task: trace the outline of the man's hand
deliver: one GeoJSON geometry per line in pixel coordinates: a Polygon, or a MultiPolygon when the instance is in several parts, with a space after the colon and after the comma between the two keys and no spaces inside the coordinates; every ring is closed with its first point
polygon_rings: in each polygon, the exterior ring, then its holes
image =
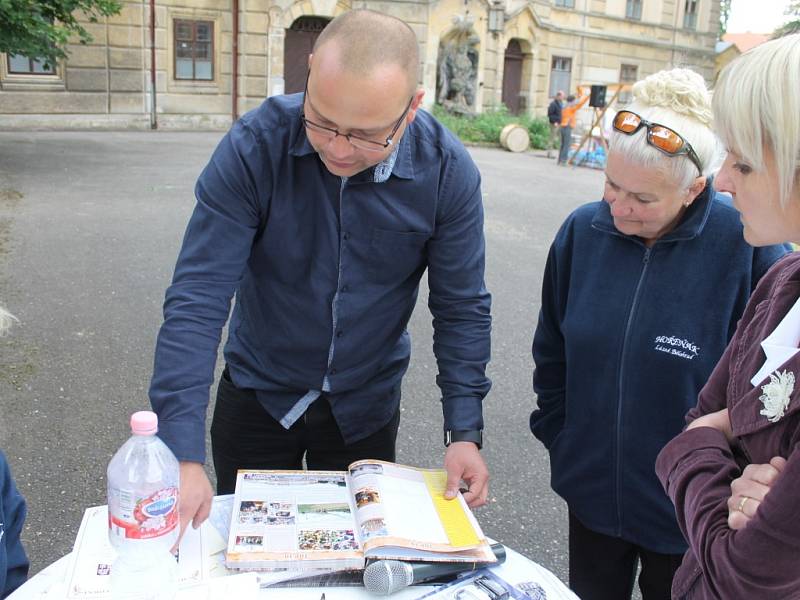
{"type": "Polygon", "coordinates": [[[489,474],[485,463],[475,443],[467,441],[451,443],[447,448],[444,461],[444,466],[447,473],[447,482],[445,498],[450,499],[455,498],[459,489],[462,480],[467,484],[468,490],[463,494],[467,503],[472,509],[486,504],[488,494],[488,484],[489,474]]]}
{"type": "Polygon", "coordinates": [[[721,431],[725,436],[729,443],[733,440],[733,435],[727,408],[716,412],[704,415],[694,420],[687,426],[686,431],[698,427],[710,427],[721,431]]]}
{"type": "Polygon", "coordinates": [[[213,494],[211,486],[202,464],[196,462],[180,461],[180,497],[179,501],[180,521],[180,538],[190,521],[196,530],[209,516],[213,494]]]}
{"type": "Polygon", "coordinates": [[[751,464],[746,466],[741,476],[731,483],[731,496],[727,502],[729,512],[728,519],[729,528],[737,530],[744,528],[755,514],[759,505],[763,501],[785,466],[787,461],[778,456],[771,459],[768,464],[751,464]]]}

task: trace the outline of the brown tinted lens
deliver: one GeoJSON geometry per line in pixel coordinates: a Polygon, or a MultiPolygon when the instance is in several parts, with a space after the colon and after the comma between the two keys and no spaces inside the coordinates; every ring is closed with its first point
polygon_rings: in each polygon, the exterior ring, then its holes
{"type": "Polygon", "coordinates": [[[684,145],[683,139],[672,130],[662,126],[656,125],[651,128],[649,132],[650,140],[653,145],[668,153],[673,154],[677,153],[684,145]]]}
{"type": "Polygon", "coordinates": [[[615,117],[613,124],[615,129],[628,134],[632,133],[639,127],[641,120],[639,116],[633,113],[626,111],[620,111],[615,117]]]}

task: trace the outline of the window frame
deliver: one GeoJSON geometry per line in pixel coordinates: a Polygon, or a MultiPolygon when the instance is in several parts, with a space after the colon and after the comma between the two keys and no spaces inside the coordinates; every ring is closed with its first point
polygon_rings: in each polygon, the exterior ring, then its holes
{"type": "Polygon", "coordinates": [[[184,17],[174,17],[172,30],[173,36],[172,52],[173,56],[173,67],[172,80],[178,83],[191,83],[196,82],[209,84],[208,83],[216,83],[215,30],[215,21],[212,19],[196,19],[184,17]],[[192,33],[192,37],[190,41],[192,54],[192,78],[179,77],[177,64],[178,60],[178,43],[188,41],[178,37],[178,26],[185,23],[191,25],[192,33]],[[208,26],[210,33],[210,39],[208,42],[200,41],[200,43],[209,43],[209,57],[211,68],[211,78],[197,78],[196,68],[197,56],[196,50],[197,38],[197,24],[204,24],[208,26]]]}
{"type": "Polygon", "coordinates": [[[697,20],[699,12],[699,8],[700,0],[684,0],[683,29],[697,30],[697,20]]]}
{"type": "Polygon", "coordinates": [[[642,17],[643,7],[643,0],[626,0],[626,19],[641,21],[642,17]]]}
{"type": "Polygon", "coordinates": [[[34,70],[34,63],[37,62],[44,64],[41,58],[32,58],[26,55],[18,54],[14,54],[14,56],[22,56],[28,60],[29,70],[25,71],[20,71],[12,70],[11,63],[12,53],[6,53],[5,56],[6,69],[5,71],[8,75],[21,76],[48,77],[57,77],[57,70],[55,65],[51,65],[48,71],[44,71],[38,72],[34,70]]]}
{"type": "MultiPolygon", "coordinates": [[[[638,79],[638,71],[639,65],[627,63],[620,63],[619,82],[621,84],[630,84],[635,83],[638,79]],[[629,73],[626,77],[626,70],[629,73]],[[634,71],[631,76],[630,71],[634,71]]],[[[620,105],[624,105],[629,104],[632,100],[632,91],[628,90],[629,91],[620,91],[616,102],[620,105]]]]}
{"type": "Polygon", "coordinates": [[[554,6],[558,8],[566,8],[575,9],[575,0],[554,0],[554,6]]]}
{"type": "Polygon", "coordinates": [[[568,95],[570,88],[573,62],[573,58],[569,56],[551,55],[551,65],[549,73],[549,97],[553,97],[558,90],[563,89],[568,95]],[[553,73],[568,73],[568,78],[566,84],[562,85],[557,83],[554,85],[553,73]],[[557,69],[556,66],[559,61],[568,66],[568,69],[557,69]]]}

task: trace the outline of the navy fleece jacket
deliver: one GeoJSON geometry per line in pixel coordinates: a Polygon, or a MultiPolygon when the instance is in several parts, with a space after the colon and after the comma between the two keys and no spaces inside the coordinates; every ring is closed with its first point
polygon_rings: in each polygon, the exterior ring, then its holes
{"type": "Polygon", "coordinates": [[[743,240],[740,218],[727,197],[715,193],[709,184],[674,229],[648,248],[640,237],[623,235],[614,227],[607,203],[597,202],[580,207],[566,219],[551,247],[544,276],[541,311],[533,342],[534,384],[539,409],[533,412],[530,422],[533,433],[550,451],[552,486],[584,526],[603,534],[621,538],[655,552],[677,554],[687,549],[671,504],[653,471],[657,454],[684,426],[684,414],[697,403],[697,396],[723,352],[759,278],[788,249],[782,245],[755,249],[743,240]]]}
{"type": "Polygon", "coordinates": [[[4,598],[24,583],[27,578],[29,563],[20,539],[21,532],[26,514],[26,505],[24,499],[18,491],[13,480],[5,455],[0,451],[0,598],[4,598]]]}

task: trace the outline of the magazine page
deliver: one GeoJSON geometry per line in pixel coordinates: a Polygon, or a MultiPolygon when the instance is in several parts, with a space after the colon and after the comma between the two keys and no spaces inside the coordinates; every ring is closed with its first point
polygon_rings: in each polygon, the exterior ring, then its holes
{"type": "MultiPolygon", "coordinates": [[[[74,546],[68,571],[68,589],[67,598],[74,600],[90,598],[110,598],[110,577],[112,565],[116,557],[116,552],[108,539],[108,513],[107,506],[99,506],[86,509],[74,546]]],[[[207,566],[200,531],[189,527],[181,540],[179,548],[179,584],[181,588],[200,584],[206,578],[207,566]]]]}
{"type": "Polygon", "coordinates": [[[301,569],[355,569],[363,567],[363,555],[360,548],[345,472],[240,470],[238,475],[225,563],[229,568],[244,569],[292,568],[301,569]]]}
{"type": "Polygon", "coordinates": [[[495,558],[475,518],[461,495],[452,500],[445,500],[446,474],[444,470],[419,469],[380,461],[359,461],[351,465],[349,470],[350,484],[355,504],[356,518],[365,555],[370,558],[394,558],[410,560],[439,560],[472,562],[476,561],[493,562],[495,558]]]}

